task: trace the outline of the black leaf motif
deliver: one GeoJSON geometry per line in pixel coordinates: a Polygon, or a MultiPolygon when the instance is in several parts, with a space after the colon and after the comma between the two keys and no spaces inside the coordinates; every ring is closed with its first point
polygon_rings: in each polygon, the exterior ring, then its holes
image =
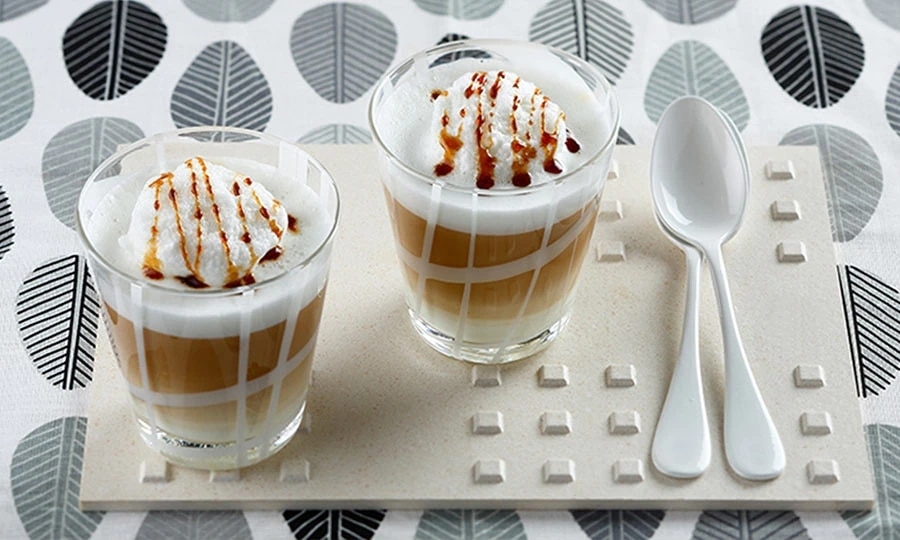
{"type": "Polygon", "coordinates": [[[259,16],[271,6],[274,0],[183,0],[188,8],[197,15],[209,20],[219,22],[247,22],[259,16]]]}
{"type": "Polygon", "coordinates": [[[571,514],[584,532],[592,540],[630,540],[643,539],[652,537],[665,516],[665,511],[654,511],[644,510],[636,511],[572,510],[571,514]]]}
{"type": "Polygon", "coordinates": [[[15,230],[11,206],[4,189],[0,185],[0,258],[1,260],[14,244],[15,230]]]}
{"type": "Polygon", "coordinates": [[[865,0],[866,5],[875,17],[895,30],[900,30],[900,5],[894,0],[865,0]]]}
{"type": "Polygon", "coordinates": [[[298,141],[299,143],[312,144],[367,144],[371,142],[371,135],[367,129],[353,125],[345,124],[330,124],[315,129],[302,136],[298,141]]]}
{"type": "Polygon", "coordinates": [[[883,172],[878,156],[866,140],[857,134],[845,128],[828,125],[812,125],[797,128],[786,134],[779,144],[784,145],[817,145],[820,151],[821,163],[825,178],[829,212],[831,220],[833,239],[837,242],[847,242],[853,240],[865,227],[876,210],[883,190],[883,172]]]}
{"type": "Polygon", "coordinates": [[[183,127],[211,125],[237,127],[263,131],[272,116],[272,94],[265,77],[249,54],[237,43],[230,41],[217,41],[208,46],[195,58],[177,83],[171,98],[171,116],[176,126],[183,127]]]}
{"type": "Polygon", "coordinates": [[[448,15],[461,20],[469,20],[484,19],[494,14],[503,5],[503,0],[414,0],[417,5],[422,9],[430,13],[443,16],[448,15]]]}
{"type": "Polygon", "coordinates": [[[823,8],[805,5],[787,8],[773,17],[763,31],[761,39],[762,52],[769,69],[777,82],[786,92],[799,102],[812,108],[824,108],[836,104],[850,90],[861,73],[865,58],[863,42],[852,26],[833,12],[823,8]]]}
{"type": "Polygon", "coordinates": [[[885,113],[889,124],[896,134],[900,135],[900,66],[899,64],[891,78],[888,88],[885,100],[885,113]]]}
{"type": "Polygon", "coordinates": [[[681,24],[698,24],[712,20],[730,11],[736,4],[738,0],[643,0],[647,5],[659,13],[669,21],[681,24]]]}
{"type": "Polygon", "coordinates": [[[147,514],[134,540],[169,540],[175,538],[187,540],[202,540],[207,539],[228,540],[241,540],[251,538],[252,534],[243,512],[234,511],[211,511],[207,512],[199,511],[152,511],[147,514]]]}
{"type": "Polygon", "coordinates": [[[74,228],[76,203],[80,191],[89,175],[107,158],[114,153],[119,145],[134,142],[144,137],[143,131],[130,121],[121,118],[99,117],[80,121],[65,127],[51,138],[44,150],[42,158],[42,172],[44,191],[50,208],[55,217],[69,228],[74,228]]]}
{"type": "Polygon", "coordinates": [[[158,15],[142,3],[132,0],[100,2],[81,15],[67,28],[63,38],[63,50],[66,67],[73,82],[89,97],[99,100],[112,100],[124,95],[141,82],[154,70],[164,53],[167,39],[167,27],[158,15]]]}
{"type": "Polygon", "coordinates": [[[85,417],[66,417],[54,420],[42,425],[23,438],[16,447],[10,467],[10,484],[15,507],[29,538],[36,539],[64,538],[76,540],[86,540],[92,536],[103,517],[105,512],[80,512],[78,504],[87,421],[85,417]]]}
{"type": "Polygon", "coordinates": [[[27,123],[31,116],[34,108],[34,90],[29,71],[24,59],[12,42],[0,37],[0,71],[3,75],[0,79],[0,140],[8,138],[15,134],[27,123]]]}
{"type": "Polygon", "coordinates": [[[731,538],[743,540],[779,540],[788,539],[797,540],[810,538],[806,529],[799,518],[794,512],[786,511],[713,511],[702,513],[695,528],[692,538],[696,540],[717,540],[723,538],[731,538]]]}
{"type": "MultiPolygon", "coordinates": [[[[445,64],[464,58],[491,58],[490,54],[485,51],[476,49],[468,49],[470,50],[458,51],[445,54],[441,56],[430,65],[433,66],[445,64]]],[[[469,39],[469,37],[465,35],[454,33],[450,33],[442,37],[438,45],[469,39]]]]}
{"type": "Polygon", "coordinates": [[[71,255],[49,261],[37,267],[23,283],[18,293],[16,303],[16,317],[20,336],[31,359],[41,374],[52,384],[66,390],[84,387],[91,381],[94,351],[100,314],[100,304],[86,264],[81,256],[71,255]]]}
{"type": "Polygon", "coordinates": [[[551,0],[535,16],[530,25],[529,32],[529,39],[559,48],[579,57],[594,65],[614,84],[625,70],[633,49],[634,39],[632,28],[620,10],[601,0],[551,0]]]}
{"type": "Polygon", "coordinates": [[[876,503],[873,511],[848,511],[842,513],[842,517],[858,539],[865,540],[876,540],[895,537],[896,524],[900,518],[900,507],[895,502],[900,499],[900,468],[900,427],[883,424],[872,424],[865,427],[869,452],[871,460],[876,493],[876,503]]]}
{"type": "Polygon", "coordinates": [[[666,51],[654,67],[648,80],[644,98],[644,108],[649,118],[655,122],[659,120],[667,106],[680,97],[687,95],[696,95],[705,98],[728,115],[740,131],[748,125],[750,116],[749,105],[739,82],[725,63],[709,46],[697,41],[688,40],[675,43],[666,51]]]}
{"type": "Polygon", "coordinates": [[[394,25],[385,15],[373,8],[357,4],[337,2],[320,6],[303,13],[294,23],[290,39],[291,51],[296,65],[302,76],[318,95],[332,103],[346,103],[356,100],[372,87],[389,66],[394,56],[397,43],[397,36],[394,25]]]}
{"type": "Polygon", "coordinates": [[[0,22],[7,21],[26,14],[46,4],[49,0],[0,0],[0,22]]]}
{"type": "Polygon", "coordinates": [[[854,266],[849,265],[838,267],[856,385],[857,395],[863,399],[886,390],[895,379],[900,368],[900,298],[900,292],[874,275],[854,266]]]}
{"type": "Polygon", "coordinates": [[[370,540],[374,535],[386,515],[386,511],[376,510],[353,511],[303,510],[286,510],[282,514],[296,540],[310,540],[324,538],[339,538],[353,540],[370,540]]]}
{"type": "Polygon", "coordinates": [[[634,145],[635,143],[633,138],[624,128],[620,127],[617,136],[617,140],[616,144],[625,145],[634,145]]]}

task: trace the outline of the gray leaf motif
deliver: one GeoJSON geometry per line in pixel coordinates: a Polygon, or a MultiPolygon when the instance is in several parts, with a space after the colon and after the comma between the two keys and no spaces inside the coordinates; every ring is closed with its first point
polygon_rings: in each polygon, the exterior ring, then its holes
{"type": "Polygon", "coordinates": [[[779,145],[815,145],[819,147],[822,168],[825,176],[828,205],[834,242],[850,242],[864,229],[879,204],[883,187],[883,174],[879,158],[867,141],[857,134],[845,128],[829,125],[810,125],[794,129],[783,137],[779,145]]]}
{"type": "Polygon", "coordinates": [[[141,82],[154,70],[163,56],[167,39],[167,28],[159,15],[143,4],[133,0],[99,2],[77,18],[66,30],[63,39],[63,50],[66,67],[73,82],[89,97],[99,100],[112,100],[124,95],[141,82]]]}
{"type": "Polygon", "coordinates": [[[39,427],[23,438],[16,447],[10,466],[10,480],[12,495],[18,515],[30,539],[47,539],[64,538],[81,540],[90,538],[103,518],[105,512],[81,512],[78,507],[78,499],[87,422],[85,417],[67,417],[54,420],[39,427]]]}
{"type": "Polygon", "coordinates": [[[50,0],[0,0],[0,22],[7,21],[26,14],[46,4],[50,0]]]}
{"type": "Polygon", "coordinates": [[[430,13],[442,16],[448,15],[460,20],[471,20],[484,19],[494,14],[503,5],[503,0],[414,0],[416,4],[422,9],[430,13]]]}
{"type": "Polygon", "coordinates": [[[176,85],[172,95],[170,113],[175,124],[178,128],[204,125],[237,127],[264,131],[272,115],[273,102],[271,91],[265,77],[249,54],[238,43],[223,40],[210,44],[194,59],[176,85]]]}
{"type": "Polygon", "coordinates": [[[134,540],[167,540],[175,538],[187,540],[201,540],[205,539],[238,540],[252,538],[252,534],[243,512],[235,511],[211,511],[207,512],[197,511],[193,512],[185,511],[151,511],[145,517],[134,540]]]}
{"type": "Polygon", "coordinates": [[[635,143],[633,138],[624,128],[620,127],[617,134],[617,138],[616,145],[634,145],[635,143]]]}
{"type": "Polygon", "coordinates": [[[397,34],[393,23],[383,14],[374,8],[358,4],[337,2],[323,5],[303,13],[294,23],[290,38],[290,47],[296,65],[302,76],[318,95],[330,102],[343,103],[354,101],[371,88],[389,66],[394,56],[397,43],[397,34]]]}
{"type": "Polygon", "coordinates": [[[98,117],[80,121],[67,126],[52,137],[43,151],[42,162],[42,173],[44,192],[51,211],[57,219],[69,228],[74,228],[76,203],[80,191],[89,175],[107,158],[114,153],[119,145],[130,143],[143,138],[144,134],[140,128],[128,120],[110,117],[98,117]]]}
{"type": "MultiPolygon", "coordinates": [[[[438,65],[445,64],[465,58],[490,58],[490,54],[487,51],[475,49],[467,49],[469,50],[458,51],[447,53],[441,56],[431,64],[432,67],[438,65]]],[[[468,39],[470,38],[464,34],[452,33],[448,33],[441,38],[437,44],[440,45],[468,39]]]]}
{"type": "Polygon", "coordinates": [[[665,511],[636,511],[574,510],[570,513],[586,535],[592,540],[622,540],[643,539],[652,537],[665,516],[665,511]]]}
{"type": "Polygon", "coordinates": [[[614,84],[624,72],[633,50],[634,37],[631,25],[624,17],[620,10],[601,0],[550,0],[535,16],[530,25],[529,32],[529,39],[562,49],[583,59],[595,66],[614,84]]]}
{"type": "Polygon", "coordinates": [[[890,127],[900,136],[900,66],[899,64],[891,78],[888,88],[885,100],[885,113],[890,127]]]}
{"type": "Polygon", "coordinates": [[[87,386],[92,378],[93,359],[100,314],[99,300],[85,262],[81,256],[70,255],[48,261],[39,266],[24,281],[16,298],[16,318],[20,336],[31,359],[40,373],[52,384],[66,390],[87,386]]]}
{"type": "Polygon", "coordinates": [[[478,540],[499,539],[510,540],[519,539],[523,540],[527,538],[523,525],[519,516],[515,511],[507,510],[428,510],[423,513],[418,524],[415,536],[415,540],[458,540],[467,539],[478,540]]]}
{"type": "Polygon", "coordinates": [[[835,104],[849,91],[861,73],[865,57],[862,39],[853,28],[835,13],[823,8],[804,5],[787,8],[775,15],[764,28],[761,39],[761,49],[769,70],[777,82],[789,95],[802,104],[814,108],[824,108],[835,104]]]}
{"type": "Polygon", "coordinates": [[[367,129],[353,125],[347,124],[330,124],[313,129],[301,137],[297,142],[307,144],[367,144],[371,142],[371,135],[367,129]]]}
{"type": "Polygon", "coordinates": [[[866,398],[884,391],[895,379],[900,368],[900,298],[900,292],[869,272],[853,266],[839,266],[838,270],[853,365],[858,398],[866,398]]]}
{"type": "Polygon", "coordinates": [[[794,512],[786,511],[710,511],[702,513],[696,525],[692,536],[693,540],[717,540],[723,538],[729,538],[743,540],[779,540],[788,539],[797,540],[810,538],[805,526],[794,512]]]}
{"type": "Polygon", "coordinates": [[[34,106],[34,91],[29,71],[24,59],[12,42],[4,38],[0,38],[0,71],[3,75],[0,79],[0,140],[7,139],[19,131],[28,121],[32,114],[34,106]]]}
{"type": "Polygon", "coordinates": [[[894,0],[865,0],[865,4],[874,16],[895,30],[900,30],[900,4],[894,0]]]}
{"type": "Polygon", "coordinates": [[[291,532],[297,540],[310,540],[324,538],[337,538],[359,540],[368,540],[374,537],[375,533],[386,515],[386,511],[380,510],[330,510],[286,510],[282,514],[291,532]]]}
{"type": "Polygon", "coordinates": [[[708,45],[695,41],[681,41],[671,46],[663,55],[654,67],[647,84],[644,101],[645,112],[652,121],[657,122],[668,105],[681,96],[692,95],[703,97],[728,115],[740,131],[749,123],[750,112],[748,103],[740,84],[723,60],[708,45]]]}
{"type": "Polygon", "coordinates": [[[14,243],[15,229],[11,206],[7,195],[2,187],[0,187],[0,258],[1,260],[12,247],[14,243]]]}
{"type": "Polygon", "coordinates": [[[183,0],[187,7],[197,15],[211,21],[220,22],[247,22],[257,17],[266,11],[275,0],[183,0]]]}
{"type": "Polygon", "coordinates": [[[738,0],[643,0],[648,6],[658,12],[668,21],[681,24],[698,24],[710,21],[721,16],[731,10],[738,0]]]}
{"type": "Polygon", "coordinates": [[[876,540],[895,537],[896,524],[900,518],[900,507],[895,502],[900,499],[900,445],[900,427],[883,424],[872,424],[865,426],[869,453],[872,464],[876,495],[876,503],[873,511],[848,511],[841,513],[842,517],[856,537],[861,540],[876,540]]]}

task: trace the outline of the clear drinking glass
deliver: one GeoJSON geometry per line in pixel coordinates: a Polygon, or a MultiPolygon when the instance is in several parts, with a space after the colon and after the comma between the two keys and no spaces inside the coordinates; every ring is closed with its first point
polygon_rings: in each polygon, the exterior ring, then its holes
{"type": "Polygon", "coordinates": [[[414,328],[433,348],[451,357],[479,363],[503,363],[529,356],[545,348],[560,334],[568,320],[582,263],[588,249],[619,126],[619,108],[610,84],[595,67],[568,53],[535,43],[494,40],[469,40],[436,47],[411,56],[385,75],[374,89],[369,108],[369,120],[379,158],[380,173],[392,225],[410,315],[414,328]],[[438,134],[427,131],[432,112],[402,101],[434,98],[458,77],[471,71],[509,71],[536,85],[566,113],[566,122],[580,145],[581,163],[548,182],[525,187],[478,189],[451,184],[414,160],[420,140],[437,140],[438,134]]]}
{"type": "Polygon", "coordinates": [[[312,360],[323,303],[339,206],[338,190],[331,176],[318,162],[295,145],[268,135],[241,129],[212,127],[184,129],[152,136],[119,150],[97,168],[87,180],[78,202],[77,229],[105,309],[107,329],[130,396],[142,440],[173,463],[204,469],[231,469],[254,464],[282,448],[297,431],[303,415],[310,382],[312,360]],[[300,190],[315,210],[307,216],[312,236],[301,255],[285,258],[283,272],[258,282],[224,289],[174,289],[122,268],[113,251],[118,245],[107,240],[108,214],[97,210],[111,200],[125,208],[121,215],[129,221],[136,194],[131,186],[145,183],[197,155],[266,183],[267,176],[281,178],[292,191],[300,190]]]}

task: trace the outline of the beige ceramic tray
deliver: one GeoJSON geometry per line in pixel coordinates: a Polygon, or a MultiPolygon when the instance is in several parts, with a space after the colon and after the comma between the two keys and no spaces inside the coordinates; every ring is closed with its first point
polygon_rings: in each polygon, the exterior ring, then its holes
{"type": "Polygon", "coordinates": [[[314,382],[303,430],[281,453],[259,465],[237,472],[213,474],[170,466],[146,449],[134,429],[124,387],[105,339],[98,343],[81,487],[81,504],[85,510],[191,509],[368,508],[741,508],[850,509],[872,506],[873,484],[853,379],[818,154],[814,148],[751,148],[751,199],[743,228],[724,249],[737,315],[753,370],[786,446],[787,467],[782,477],[770,482],[744,482],[729,472],[722,453],[722,383],[721,342],[710,279],[704,272],[701,349],[713,442],[712,466],[699,480],[677,481],[658,474],[648,462],[652,435],[671,373],[680,334],[684,292],[683,257],[654,224],[649,196],[647,147],[618,147],[604,202],[571,324],[561,338],[541,355],[501,368],[470,366],[438,355],[418,340],[408,322],[371,146],[318,146],[309,148],[338,179],[344,207],[314,369],[314,382]]]}

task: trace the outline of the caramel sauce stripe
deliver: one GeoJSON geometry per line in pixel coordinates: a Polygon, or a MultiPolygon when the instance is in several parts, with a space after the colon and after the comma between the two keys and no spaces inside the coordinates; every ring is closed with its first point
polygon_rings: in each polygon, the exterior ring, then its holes
{"type": "MultiPolygon", "coordinates": [[[[544,262],[552,260],[565,250],[584,230],[587,225],[592,222],[593,212],[584,211],[577,222],[555,241],[521,258],[497,265],[480,267],[476,269],[465,267],[449,267],[430,263],[423,257],[417,257],[402,246],[398,245],[397,253],[400,260],[419,274],[417,296],[421,298],[424,288],[424,279],[432,279],[452,283],[484,283],[507,279],[540,267],[544,262]]],[[[429,215],[422,254],[431,254],[435,216],[429,215]]],[[[545,236],[549,236],[548,231],[545,236]]]]}
{"type": "MultiPolygon", "coordinates": [[[[220,390],[188,394],[171,394],[147,390],[147,384],[143,387],[128,383],[128,387],[131,394],[149,405],[190,408],[207,406],[234,401],[240,401],[242,396],[246,397],[260,391],[274,383],[281,380],[310,356],[314,349],[317,335],[317,330],[298,353],[287,362],[280,362],[277,367],[264,375],[247,382],[241,390],[240,383],[220,390]]],[[[148,411],[153,410],[148,406],[148,411]]]]}

